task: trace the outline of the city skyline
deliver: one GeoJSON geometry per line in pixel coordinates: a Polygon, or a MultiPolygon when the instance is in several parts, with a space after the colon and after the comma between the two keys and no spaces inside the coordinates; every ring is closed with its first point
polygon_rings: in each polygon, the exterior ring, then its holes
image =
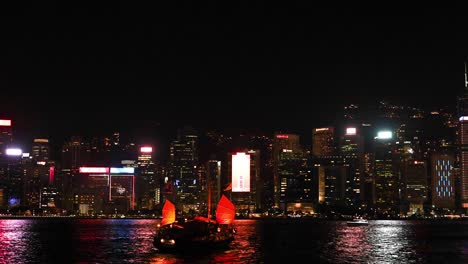
{"type": "MultiPolygon", "coordinates": [[[[69,140],[73,136],[81,136],[86,138],[110,136],[113,132],[119,132],[124,139],[139,144],[155,144],[161,147],[158,152],[164,152],[163,157],[167,154],[170,142],[176,138],[177,130],[187,126],[195,128],[198,135],[204,137],[206,133],[212,131],[229,136],[248,135],[264,135],[272,138],[275,132],[294,133],[299,135],[301,143],[307,147],[311,146],[311,134],[313,129],[319,127],[336,126],[340,127],[345,123],[344,108],[348,105],[335,105],[335,112],[331,111],[314,120],[312,116],[308,119],[296,116],[291,112],[282,113],[282,118],[277,118],[278,114],[269,113],[262,117],[263,123],[249,116],[241,117],[237,120],[231,120],[232,116],[226,115],[213,122],[204,122],[210,120],[203,118],[209,115],[201,115],[191,120],[183,119],[177,120],[159,119],[163,122],[148,117],[131,119],[129,115],[117,118],[120,114],[125,113],[120,111],[106,117],[107,112],[91,114],[88,118],[83,118],[82,113],[72,114],[69,119],[54,118],[52,112],[39,114],[31,113],[33,118],[23,115],[19,119],[13,119],[8,116],[2,119],[12,119],[12,126],[16,144],[30,149],[34,138],[49,138],[55,157],[58,153],[63,143],[69,140]],[[287,120],[292,116],[296,117],[296,120],[287,120]],[[53,118],[48,119],[49,115],[53,118]]],[[[355,121],[368,121],[375,122],[381,127],[391,123],[390,119],[378,117],[377,111],[381,102],[385,102],[391,105],[397,105],[390,101],[379,100],[371,106],[358,104],[360,112],[369,116],[355,121]]],[[[433,107],[419,108],[428,115],[431,111],[442,109],[446,112],[455,114],[454,106],[448,107],[433,107]]],[[[399,105],[403,107],[413,108],[415,105],[399,105]]],[[[298,114],[308,115],[302,108],[302,113],[298,109],[298,114]]],[[[295,105],[299,107],[301,104],[295,101],[295,105]]],[[[25,110],[25,115],[31,112],[25,110]]],[[[380,129],[376,127],[374,133],[380,129]]]]}

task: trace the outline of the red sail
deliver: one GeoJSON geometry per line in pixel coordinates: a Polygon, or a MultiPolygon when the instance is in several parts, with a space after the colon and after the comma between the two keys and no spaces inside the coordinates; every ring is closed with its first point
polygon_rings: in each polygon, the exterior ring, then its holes
{"type": "Polygon", "coordinates": [[[216,221],[220,224],[230,224],[233,222],[235,214],[235,209],[234,204],[225,196],[223,194],[218,204],[216,212],[216,221]]]}
{"type": "Polygon", "coordinates": [[[174,223],[176,218],[175,215],[175,205],[171,202],[168,200],[166,200],[164,206],[162,210],[162,217],[161,226],[164,225],[174,223]]]}

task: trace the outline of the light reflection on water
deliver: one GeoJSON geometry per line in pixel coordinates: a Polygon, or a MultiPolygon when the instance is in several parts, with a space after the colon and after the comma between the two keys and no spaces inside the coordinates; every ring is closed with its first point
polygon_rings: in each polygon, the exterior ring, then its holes
{"type": "Polygon", "coordinates": [[[371,221],[368,226],[347,226],[345,222],[316,222],[309,220],[236,220],[237,235],[229,250],[187,255],[161,254],[153,248],[152,241],[158,220],[104,219],[0,219],[0,263],[156,263],[164,264],[173,263],[269,263],[302,261],[329,263],[400,263],[445,262],[468,263],[468,222],[371,221]]]}

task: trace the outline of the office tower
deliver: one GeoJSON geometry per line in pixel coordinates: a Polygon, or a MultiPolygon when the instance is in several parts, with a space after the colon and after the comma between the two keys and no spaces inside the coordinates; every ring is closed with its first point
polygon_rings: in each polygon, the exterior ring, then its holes
{"type": "Polygon", "coordinates": [[[122,167],[124,168],[110,167],[109,200],[110,206],[114,208],[114,213],[126,213],[130,210],[135,210],[136,206],[135,193],[135,169],[131,167],[122,167]]]}
{"type": "Polygon", "coordinates": [[[402,199],[405,205],[403,211],[410,215],[416,214],[421,216],[424,212],[424,203],[426,202],[428,193],[427,170],[426,162],[414,160],[415,161],[408,161],[404,163],[402,173],[403,184],[402,189],[402,199]]]}
{"type": "Polygon", "coordinates": [[[460,192],[461,206],[465,212],[468,210],[468,87],[467,74],[466,63],[465,66],[465,87],[461,96],[458,97],[458,108],[459,126],[459,130],[460,170],[460,192]]]}
{"type": "Polygon", "coordinates": [[[439,209],[446,210],[452,210],[456,208],[455,201],[455,175],[454,170],[455,156],[450,153],[444,153],[438,152],[431,155],[431,174],[432,184],[431,188],[432,196],[432,205],[439,209]]]}
{"type": "Polygon", "coordinates": [[[110,171],[109,167],[100,166],[100,167],[79,167],[79,173],[73,176],[73,197],[74,201],[72,209],[82,215],[92,215],[106,213],[110,213],[110,209],[106,208],[106,204],[110,201],[110,196],[109,191],[110,187],[110,177],[109,173],[110,171]]]}
{"type": "Polygon", "coordinates": [[[217,160],[209,160],[206,164],[206,186],[202,192],[211,192],[211,197],[209,202],[210,210],[210,214],[213,214],[216,207],[218,203],[222,193],[221,186],[221,161],[217,160]]]}
{"type": "Polygon", "coordinates": [[[380,131],[375,139],[374,154],[375,161],[374,164],[375,192],[375,204],[379,214],[395,216],[399,213],[399,192],[400,188],[399,183],[399,175],[397,171],[394,149],[393,134],[391,131],[380,131]]]}
{"type": "Polygon", "coordinates": [[[345,128],[345,132],[341,139],[340,149],[341,155],[348,156],[362,156],[364,153],[364,143],[362,135],[358,132],[358,127],[354,126],[348,126],[345,128]]]}
{"type": "Polygon", "coordinates": [[[279,206],[282,211],[289,212],[295,212],[300,211],[302,212],[313,213],[313,203],[314,199],[313,188],[312,175],[308,166],[308,160],[306,155],[300,150],[283,149],[278,158],[278,173],[280,185],[279,192],[279,206]]]}
{"type": "Polygon", "coordinates": [[[236,210],[242,214],[250,213],[261,208],[261,196],[262,187],[260,170],[261,172],[260,157],[261,159],[260,150],[243,150],[236,153],[228,153],[228,157],[232,157],[228,161],[229,171],[229,175],[231,175],[231,183],[232,188],[231,199],[236,206],[236,210]]]}
{"type": "Polygon", "coordinates": [[[11,144],[13,140],[12,137],[12,120],[0,119],[0,156],[4,154],[6,148],[10,146],[8,145],[11,144]]]}
{"type": "Polygon", "coordinates": [[[52,187],[55,175],[55,167],[53,162],[40,161],[34,160],[32,156],[28,158],[23,158],[24,174],[24,185],[26,197],[26,204],[33,208],[40,208],[40,196],[43,188],[48,187],[52,187]]]}
{"type": "Polygon", "coordinates": [[[280,200],[280,181],[279,170],[280,156],[283,152],[284,149],[290,150],[295,153],[301,151],[301,148],[299,140],[299,135],[293,134],[286,134],[276,133],[273,140],[272,155],[273,175],[273,179],[274,187],[273,185],[274,203],[275,207],[279,208],[280,200]]]}
{"type": "Polygon", "coordinates": [[[177,140],[173,141],[170,146],[170,177],[173,181],[177,197],[176,203],[180,204],[183,211],[188,211],[189,209],[198,210],[198,201],[201,188],[197,178],[196,167],[198,164],[198,137],[195,132],[190,128],[184,128],[183,130],[179,130],[177,140]]]}
{"type": "Polygon", "coordinates": [[[148,145],[140,146],[137,161],[137,169],[136,192],[137,202],[138,208],[143,209],[152,209],[154,206],[156,201],[155,200],[159,201],[159,197],[155,197],[155,189],[160,188],[160,184],[156,178],[156,168],[153,156],[154,154],[153,147],[148,145]]]}
{"type": "Polygon", "coordinates": [[[13,207],[25,204],[24,186],[23,177],[24,173],[22,161],[22,150],[18,148],[7,148],[4,153],[5,155],[0,158],[0,188],[2,191],[2,196],[3,204],[0,205],[3,209],[9,209],[13,207]]]}
{"type": "Polygon", "coordinates": [[[347,203],[360,206],[364,198],[365,185],[364,168],[364,141],[361,133],[362,131],[361,127],[348,125],[345,128],[344,134],[341,138],[340,151],[341,156],[347,161],[346,163],[349,167],[349,175],[347,175],[346,194],[347,203]]]}
{"type": "Polygon", "coordinates": [[[62,193],[61,202],[63,209],[69,212],[75,211],[78,209],[73,206],[77,204],[77,202],[73,195],[74,191],[75,190],[79,189],[78,181],[79,167],[89,164],[91,150],[90,145],[81,138],[77,136],[73,136],[70,141],[64,143],[62,147],[61,158],[62,164],[59,172],[60,176],[61,188],[60,192],[62,193]]]}
{"type": "Polygon", "coordinates": [[[50,152],[49,141],[48,139],[40,138],[36,138],[33,142],[31,154],[32,158],[37,161],[48,161],[50,157],[50,152]]]}
{"type": "Polygon", "coordinates": [[[326,156],[333,155],[335,151],[334,142],[334,128],[332,127],[325,127],[321,128],[315,128],[313,129],[312,138],[312,154],[315,156],[326,156]]]}
{"type": "Polygon", "coordinates": [[[333,156],[324,156],[320,157],[312,156],[311,163],[311,170],[313,175],[314,197],[314,202],[317,204],[324,204],[328,210],[350,214],[354,213],[361,205],[362,200],[361,195],[361,191],[359,187],[360,181],[359,182],[360,174],[358,160],[356,156],[348,156],[337,155],[333,156]]]}
{"type": "Polygon", "coordinates": [[[319,203],[323,203],[332,208],[344,205],[345,201],[346,187],[346,173],[347,175],[346,167],[342,164],[338,164],[332,163],[325,165],[323,159],[318,167],[318,185],[319,203]]]}

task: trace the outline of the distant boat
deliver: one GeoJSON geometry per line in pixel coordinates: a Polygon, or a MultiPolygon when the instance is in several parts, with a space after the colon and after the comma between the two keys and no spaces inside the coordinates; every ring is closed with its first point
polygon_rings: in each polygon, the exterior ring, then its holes
{"type": "Polygon", "coordinates": [[[355,218],[351,221],[348,221],[347,224],[349,226],[361,226],[368,225],[369,223],[366,219],[360,218],[355,218]]]}
{"type": "Polygon", "coordinates": [[[153,244],[159,251],[174,251],[182,252],[188,250],[208,250],[216,248],[222,248],[228,246],[234,239],[235,230],[232,224],[234,220],[235,208],[230,200],[223,194],[217,206],[216,215],[216,220],[211,219],[206,217],[198,216],[193,219],[179,224],[175,219],[175,207],[170,201],[166,200],[163,210],[163,217],[159,228],[154,238],[153,244]]]}

